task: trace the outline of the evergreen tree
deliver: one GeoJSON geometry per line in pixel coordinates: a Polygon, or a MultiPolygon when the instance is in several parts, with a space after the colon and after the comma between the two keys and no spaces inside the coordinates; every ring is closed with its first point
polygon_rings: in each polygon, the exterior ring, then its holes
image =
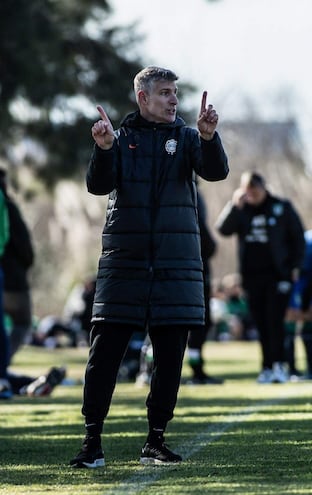
{"type": "Polygon", "coordinates": [[[134,26],[124,29],[110,26],[111,8],[106,0],[0,0],[0,156],[12,161],[12,147],[21,142],[37,143],[38,147],[31,146],[36,159],[29,160],[29,164],[36,169],[36,173],[51,187],[58,177],[71,176],[85,168],[90,152],[91,139],[90,128],[97,117],[94,104],[99,103],[105,107],[114,123],[118,125],[122,116],[135,108],[132,93],[132,81],[135,74],[144,65],[136,55],[137,39],[134,34],[134,26]]]}

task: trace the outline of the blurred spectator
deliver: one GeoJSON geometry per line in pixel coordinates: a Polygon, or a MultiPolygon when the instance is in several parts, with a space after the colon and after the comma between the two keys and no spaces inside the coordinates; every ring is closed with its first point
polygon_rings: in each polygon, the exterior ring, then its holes
{"type": "Polygon", "coordinates": [[[227,319],[231,335],[236,340],[253,340],[258,339],[258,334],[251,316],[247,300],[245,293],[242,286],[240,273],[232,273],[224,276],[222,280],[222,285],[224,292],[225,301],[227,310],[227,319]]]}
{"type": "Polygon", "coordinates": [[[220,341],[224,341],[231,340],[232,338],[228,321],[229,316],[228,311],[225,292],[221,282],[222,281],[214,279],[212,283],[212,292],[210,300],[210,310],[212,325],[212,333],[214,340],[220,341]]]}
{"type": "Polygon", "coordinates": [[[306,248],[305,251],[305,256],[298,281],[294,284],[285,320],[285,328],[286,332],[285,343],[285,352],[286,362],[288,363],[291,380],[301,379],[302,373],[297,369],[295,357],[295,336],[300,333],[305,350],[305,354],[307,366],[305,378],[312,379],[312,230],[307,230],[304,235],[306,248]]]}
{"type": "Polygon", "coordinates": [[[215,254],[217,247],[216,241],[214,239],[208,226],[207,215],[207,211],[203,197],[198,190],[197,197],[198,219],[200,231],[201,251],[201,256],[203,264],[204,287],[205,307],[205,326],[191,330],[188,337],[187,354],[188,363],[192,371],[192,375],[187,384],[219,384],[224,383],[222,379],[218,377],[212,376],[204,371],[204,365],[203,348],[207,338],[208,333],[212,326],[210,309],[211,287],[211,274],[210,259],[215,254]]]}
{"type": "Polygon", "coordinates": [[[86,334],[88,340],[91,326],[92,309],[96,283],[96,277],[90,276],[82,283],[78,284],[74,287],[67,300],[64,307],[63,314],[64,319],[71,327],[75,327],[78,333],[79,331],[86,334]]]}
{"type": "Polygon", "coordinates": [[[0,275],[0,399],[10,399],[14,394],[32,396],[50,395],[55,386],[61,383],[66,373],[66,368],[51,368],[47,373],[36,378],[29,376],[12,373],[8,368],[12,357],[24,341],[31,328],[31,301],[27,276],[27,272],[33,262],[34,255],[30,235],[19,209],[7,193],[6,170],[0,169],[0,254],[1,258],[0,275]],[[11,326],[10,331],[10,340],[4,324],[4,310],[11,326]]]}
{"type": "Polygon", "coordinates": [[[45,374],[43,374],[38,377],[18,374],[9,372],[8,377],[12,393],[13,394],[21,396],[36,397],[49,396],[57,385],[61,384],[66,375],[66,367],[53,367],[45,374]]]}
{"type": "Polygon", "coordinates": [[[31,340],[28,342],[33,345],[49,347],[49,348],[72,347],[81,347],[89,345],[89,335],[91,327],[91,317],[93,301],[95,290],[95,277],[88,277],[85,281],[74,286],[65,303],[62,316],[48,315],[41,319],[33,330],[31,340]]]}
{"type": "MultiPolygon", "coordinates": [[[[66,335],[71,334],[73,339],[77,341],[76,345],[80,346],[85,342],[88,346],[89,340],[89,335],[91,328],[91,323],[92,309],[96,283],[96,277],[90,276],[83,283],[75,286],[69,296],[65,304],[63,314],[63,321],[58,320],[53,322],[53,324],[58,326],[57,330],[58,340],[60,340],[60,335],[63,335],[62,341],[65,342],[64,333],[64,327],[67,327],[66,335]]],[[[133,333],[119,369],[118,376],[118,381],[132,381],[135,379],[140,367],[140,360],[141,348],[143,344],[146,333],[145,331],[137,331],[133,333]]],[[[50,345],[55,339],[55,334],[51,336],[51,328],[48,333],[45,331],[46,337],[48,334],[50,345]]],[[[39,329],[43,333],[44,326],[41,324],[39,329]]],[[[50,316],[50,325],[52,322],[50,316]]],[[[52,332],[55,333],[54,329],[52,332]]]]}
{"type": "Polygon", "coordinates": [[[3,254],[9,238],[9,218],[4,195],[0,187],[0,399],[6,399],[12,397],[12,392],[11,387],[8,381],[7,370],[9,363],[9,341],[4,324],[3,301],[3,254]]]}
{"type": "Polygon", "coordinates": [[[267,189],[264,178],[256,172],[245,172],[241,178],[240,187],[234,192],[232,200],[223,210],[217,222],[217,226],[221,234],[228,236],[236,233],[238,238],[240,268],[243,286],[248,298],[248,303],[259,334],[262,354],[262,368],[258,378],[258,383],[283,383],[287,381],[288,377],[284,364],[284,320],[292,285],[298,277],[304,254],[304,236],[302,222],[290,201],[273,196],[267,189]]]}
{"type": "Polygon", "coordinates": [[[47,315],[41,319],[33,330],[31,339],[29,342],[30,345],[47,347],[53,349],[53,348],[74,347],[78,347],[77,333],[75,327],[72,327],[60,318],[53,315],[47,315]]]}
{"type": "Polygon", "coordinates": [[[26,337],[30,331],[32,323],[32,307],[30,291],[28,279],[28,273],[34,261],[34,252],[30,233],[18,207],[7,191],[7,171],[0,169],[0,187],[5,197],[9,218],[9,240],[5,248],[3,255],[4,290],[3,301],[3,306],[5,314],[10,317],[10,356],[11,358],[25,341],[26,337]]]}

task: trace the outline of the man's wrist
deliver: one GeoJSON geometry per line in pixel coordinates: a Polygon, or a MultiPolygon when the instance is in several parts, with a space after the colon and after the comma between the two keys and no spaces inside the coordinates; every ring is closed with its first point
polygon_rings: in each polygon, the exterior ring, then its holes
{"type": "Polygon", "coordinates": [[[215,131],[212,133],[203,133],[199,132],[200,137],[204,140],[207,141],[211,141],[213,139],[215,132],[215,131]]]}
{"type": "Polygon", "coordinates": [[[99,145],[96,143],[97,148],[102,151],[108,151],[112,149],[113,148],[113,144],[109,147],[103,147],[99,145]]]}

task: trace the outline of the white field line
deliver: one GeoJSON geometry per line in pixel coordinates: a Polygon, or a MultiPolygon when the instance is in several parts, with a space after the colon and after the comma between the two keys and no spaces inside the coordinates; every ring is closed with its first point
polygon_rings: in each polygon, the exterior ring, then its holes
{"type": "MultiPolygon", "coordinates": [[[[260,402],[251,406],[244,408],[236,413],[227,415],[223,422],[211,424],[190,441],[183,444],[184,445],[173,449],[182,456],[183,460],[187,460],[207,445],[219,439],[225,431],[235,424],[242,423],[250,418],[252,415],[257,414],[263,409],[270,405],[276,405],[294,396],[299,397],[308,391],[311,395],[311,384],[304,387],[295,387],[287,390],[287,394],[282,392],[278,397],[260,402]]],[[[179,465],[169,464],[171,465],[151,466],[138,466],[135,473],[130,477],[122,482],[117,486],[110,490],[103,492],[103,495],[134,495],[139,493],[154,481],[163,476],[167,472],[173,469],[179,469],[179,465]]]]}

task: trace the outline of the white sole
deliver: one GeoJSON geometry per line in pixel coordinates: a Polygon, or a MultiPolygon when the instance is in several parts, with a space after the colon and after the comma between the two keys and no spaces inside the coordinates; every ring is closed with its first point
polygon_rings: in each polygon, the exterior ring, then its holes
{"type": "Polygon", "coordinates": [[[144,465],[160,465],[164,466],[169,465],[175,465],[182,461],[173,462],[167,461],[162,461],[154,458],[146,457],[141,457],[140,459],[140,463],[144,465]]]}
{"type": "Polygon", "coordinates": [[[96,459],[93,463],[81,462],[81,461],[72,467],[84,467],[85,467],[89,469],[93,469],[103,467],[105,466],[105,460],[103,459],[96,459]],[[80,463],[80,466],[79,465],[80,463]]]}

